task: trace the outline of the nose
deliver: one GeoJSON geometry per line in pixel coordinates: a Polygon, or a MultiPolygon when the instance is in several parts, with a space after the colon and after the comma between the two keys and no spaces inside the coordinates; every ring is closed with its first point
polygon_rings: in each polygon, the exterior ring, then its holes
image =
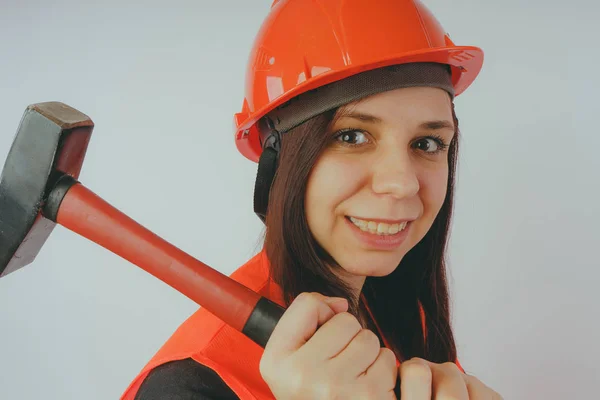
{"type": "Polygon", "coordinates": [[[399,199],[415,196],[419,192],[420,186],[414,164],[409,153],[398,149],[389,148],[382,152],[372,165],[372,189],[376,194],[389,195],[399,199]]]}

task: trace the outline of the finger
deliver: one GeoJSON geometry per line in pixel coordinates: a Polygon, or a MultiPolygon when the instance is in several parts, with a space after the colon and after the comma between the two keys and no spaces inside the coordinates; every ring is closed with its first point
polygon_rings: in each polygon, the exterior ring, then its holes
{"type": "Polygon", "coordinates": [[[320,326],[330,319],[340,310],[347,309],[347,300],[338,298],[328,298],[322,295],[315,293],[301,293],[291,304],[281,317],[265,347],[265,352],[283,356],[288,355],[294,352],[306,343],[320,326]]]}
{"type": "Polygon", "coordinates": [[[323,356],[323,359],[332,359],[341,353],[351,342],[362,329],[361,325],[354,316],[346,312],[342,312],[334,316],[322,325],[299,352],[304,353],[309,357],[313,357],[313,354],[319,354],[323,356]]]}
{"type": "Polygon", "coordinates": [[[462,373],[454,363],[449,362],[442,364],[438,364],[430,363],[433,378],[432,383],[432,390],[435,398],[449,398],[459,400],[468,400],[470,399],[468,390],[462,373]]]}
{"type": "Polygon", "coordinates": [[[358,379],[366,379],[371,380],[380,377],[386,381],[390,391],[395,397],[394,390],[398,377],[398,368],[396,362],[396,357],[392,350],[385,348],[380,348],[378,356],[374,363],[372,363],[363,375],[358,379]]]}
{"type": "Polygon", "coordinates": [[[496,392],[487,386],[477,378],[469,375],[463,374],[463,378],[465,382],[468,391],[469,399],[474,400],[486,399],[495,400],[502,400],[502,397],[496,392]]]}
{"type": "MultiPolygon", "coordinates": [[[[360,329],[358,333],[353,337],[345,348],[331,359],[330,363],[332,370],[339,371],[341,378],[356,378],[367,371],[367,370],[376,360],[379,355],[381,347],[379,339],[372,331],[365,329],[360,329]]],[[[332,335],[331,338],[334,339],[339,338],[338,346],[341,341],[338,335],[332,335]]]]}
{"type": "Polygon", "coordinates": [[[401,399],[419,400],[428,400],[432,399],[432,383],[433,377],[429,362],[425,360],[416,357],[401,363],[399,373],[401,399]]]}

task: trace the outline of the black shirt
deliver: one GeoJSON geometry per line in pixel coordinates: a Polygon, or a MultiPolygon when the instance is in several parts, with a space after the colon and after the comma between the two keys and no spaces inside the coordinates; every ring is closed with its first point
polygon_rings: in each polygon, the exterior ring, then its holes
{"type": "Polygon", "coordinates": [[[214,371],[209,368],[198,363],[192,359],[188,358],[183,360],[168,362],[153,369],[143,382],[134,400],[239,400],[239,398],[224,382],[214,371]]]}

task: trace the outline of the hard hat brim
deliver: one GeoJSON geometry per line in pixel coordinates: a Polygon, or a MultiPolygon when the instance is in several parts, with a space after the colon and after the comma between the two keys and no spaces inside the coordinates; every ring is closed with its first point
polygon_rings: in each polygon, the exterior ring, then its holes
{"type": "Polygon", "coordinates": [[[327,71],[315,76],[298,85],[293,89],[274,99],[266,106],[253,111],[243,111],[235,115],[235,121],[236,131],[235,140],[237,148],[245,157],[254,162],[258,162],[262,150],[256,123],[259,119],[277,107],[298,95],[319,87],[348,77],[369,70],[396,64],[423,62],[435,62],[450,65],[452,73],[452,81],[456,97],[464,92],[473,82],[479,74],[482,68],[485,53],[479,48],[474,46],[449,46],[431,49],[431,48],[408,53],[404,53],[400,56],[392,56],[369,64],[357,65],[349,65],[345,68],[327,71]]]}

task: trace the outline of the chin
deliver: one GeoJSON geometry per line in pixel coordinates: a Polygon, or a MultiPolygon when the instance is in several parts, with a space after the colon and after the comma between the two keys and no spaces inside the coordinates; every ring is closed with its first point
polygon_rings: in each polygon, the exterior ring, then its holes
{"type": "Polygon", "coordinates": [[[346,254],[345,257],[341,257],[339,264],[346,272],[356,276],[367,276],[382,277],[391,274],[398,266],[403,258],[404,254],[378,252],[364,251],[360,254],[346,254]]]}

